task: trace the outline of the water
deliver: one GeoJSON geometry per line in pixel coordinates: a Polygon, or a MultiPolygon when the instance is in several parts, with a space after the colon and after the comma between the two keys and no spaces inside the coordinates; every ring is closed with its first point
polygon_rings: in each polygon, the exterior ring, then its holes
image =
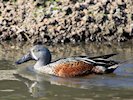
{"type": "Polygon", "coordinates": [[[0,100],[61,100],[115,100],[132,100],[133,98],[133,94],[132,96],[133,90],[133,43],[131,42],[128,42],[119,44],[111,43],[107,43],[103,44],[99,43],[81,44],[73,45],[74,44],[60,45],[55,45],[47,46],[50,50],[52,52],[53,60],[63,57],[82,55],[94,56],[99,55],[111,53],[119,53],[118,55],[111,58],[120,61],[125,61],[113,74],[103,75],[91,75],[83,77],[73,78],[61,78],[49,75],[42,75],[36,74],[33,70],[31,66],[35,63],[34,62],[30,62],[17,66],[13,63],[27,52],[31,46],[27,44],[23,45],[10,43],[6,44],[1,44],[0,47],[0,74],[1,72],[0,79],[0,100]]]}

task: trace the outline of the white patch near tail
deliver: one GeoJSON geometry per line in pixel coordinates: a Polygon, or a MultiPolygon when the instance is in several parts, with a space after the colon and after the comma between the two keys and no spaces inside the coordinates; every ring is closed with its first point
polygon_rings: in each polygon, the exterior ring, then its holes
{"type": "Polygon", "coordinates": [[[100,74],[101,72],[101,74],[105,72],[106,71],[105,67],[101,66],[96,66],[93,71],[98,74],[99,73],[100,74]]]}

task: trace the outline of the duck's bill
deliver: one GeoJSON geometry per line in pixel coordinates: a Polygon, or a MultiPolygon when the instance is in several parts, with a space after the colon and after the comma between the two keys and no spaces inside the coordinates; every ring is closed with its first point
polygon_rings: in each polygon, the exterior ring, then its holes
{"type": "Polygon", "coordinates": [[[33,59],[30,52],[29,53],[25,55],[17,61],[14,63],[18,64],[21,64],[30,60],[34,60],[33,59]]]}

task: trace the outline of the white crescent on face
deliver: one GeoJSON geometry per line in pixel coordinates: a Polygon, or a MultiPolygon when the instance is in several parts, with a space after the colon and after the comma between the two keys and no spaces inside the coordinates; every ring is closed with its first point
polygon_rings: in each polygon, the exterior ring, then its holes
{"type": "Polygon", "coordinates": [[[33,51],[34,50],[31,50],[31,54],[35,60],[39,60],[38,59],[35,55],[33,51]]]}

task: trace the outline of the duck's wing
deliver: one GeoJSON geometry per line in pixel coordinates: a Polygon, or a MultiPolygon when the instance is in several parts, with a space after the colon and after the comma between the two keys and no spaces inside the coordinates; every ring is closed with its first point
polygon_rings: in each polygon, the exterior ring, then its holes
{"type": "Polygon", "coordinates": [[[68,58],[60,59],[51,63],[52,64],[46,65],[53,69],[54,75],[62,77],[70,77],[81,76],[87,74],[92,73],[92,69],[96,66],[92,66],[94,65],[90,63],[93,62],[90,58],[90,61],[85,58],[79,57],[70,57],[72,58],[68,58]]]}
{"type": "Polygon", "coordinates": [[[98,68],[101,68],[99,67],[104,68],[105,68],[104,74],[105,73],[112,73],[118,66],[120,62],[108,59],[109,58],[118,54],[119,53],[114,53],[105,55],[100,56],[90,57],[87,58],[93,60],[95,63],[92,64],[94,65],[98,68]]]}
{"type": "Polygon", "coordinates": [[[113,53],[111,54],[110,54],[99,56],[90,57],[86,56],[78,56],[79,59],[83,61],[86,61],[94,65],[99,65],[107,67],[114,65],[119,63],[119,62],[112,60],[107,59],[109,58],[118,54],[119,53],[113,53]]]}
{"type": "Polygon", "coordinates": [[[119,62],[113,60],[107,59],[113,56],[119,54],[117,53],[113,53],[111,54],[110,54],[99,56],[90,57],[86,56],[79,56],[67,58],[62,58],[55,61],[53,62],[61,63],[65,62],[65,63],[69,62],[73,62],[82,61],[86,63],[88,63],[95,66],[102,66],[106,67],[106,68],[116,64],[119,64],[119,62]]]}
{"type": "Polygon", "coordinates": [[[75,57],[60,59],[56,61],[52,62],[54,63],[49,64],[49,68],[50,67],[52,68],[54,73],[56,76],[67,77],[81,76],[82,75],[95,73],[100,74],[105,73],[107,69],[111,69],[111,70],[107,72],[112,72],[110,71],[114,72],[113,71],[112,68],[115,69],[117,68],[115,67],[111,67],[117,64],[117,62],[109,60],[104,59],[102,58],[98,58],[100,57],[93,59],[95,58],[91,59],[86,58],[88,57],[83,57],[79,56],[81,57],[75,57]]]}
{"type": "Polygon", "coordinates": [[[88,58],[93,59],[100,58],[107,59],[118,54],[119,53],[114,53],[110,54],[100,56],[90,57],[88,58]]]}
{"type": "Polygon", "coordinates": [[[90,57],[86,56],[79,56],[79,57],[91,59],[97,59],[98,58],[107,59],[118,54],[119,53],[110,53],[112,54],[108,54],[99,56],[90,57]]]}
{"type": "Polygon", "coordinates": [[[119,62],[117,61],[107,59],[113,56],[119,54],[117,53],[113,53],[111,54],[110,54],[99,56],[90,57],[86,56],[78,56],[84,59],[82,60],[84,60],[96,66],[105,66],[103,67],[107,68],[114,65],[119,64],[119,62]]]}

